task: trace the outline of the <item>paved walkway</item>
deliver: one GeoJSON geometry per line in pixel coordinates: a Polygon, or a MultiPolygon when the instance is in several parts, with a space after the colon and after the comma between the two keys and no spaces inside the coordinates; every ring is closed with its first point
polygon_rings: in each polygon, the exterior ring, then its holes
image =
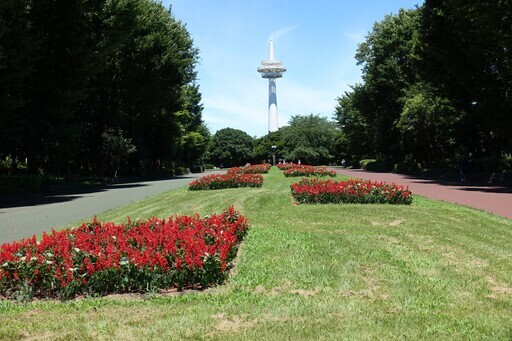
{"type": "Polygon", "coordinates": [[[363,170],[343,169],[335,168],[337,173],[352,177],[375,181],[393,182],[399,185],[408,186],[412,193],[434,199],[446,201],[487,211],[507,218],[512,219],[512,188],[497,185],[487,184],[446,182],[435,179],[421,178],[408,175],[386,173],[368,172],[363,170]]]}
{"type": "Polygon", "coordinates": [[[107,187],[83,189],[79,192],[59,194],[44,195],[34,200],[29,200],[11,205],[0,206],[0,244],[37,235],[52,228],[58,228],[101,213],[110,209],[160,193],[188,185],[193,179],[205,175],[205,173],[182,176],[167,180],[145,181],[112,185],[107,187]]]}

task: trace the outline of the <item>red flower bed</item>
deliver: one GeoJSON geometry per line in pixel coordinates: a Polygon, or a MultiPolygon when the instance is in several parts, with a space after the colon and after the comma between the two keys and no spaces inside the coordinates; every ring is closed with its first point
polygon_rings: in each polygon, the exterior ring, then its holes
{"type": "Polygon", "coordinates": [[[102,294],[125,292],[137,292],[172,288],[205,287],[223,282],[226,275],[225,269],[236,255],[237,246],[249,229],[247,220],[231,207],[225,212],[202,219],[197,216],[178,216],[161,220],[153,217],[147,221],[128,222],[127,224],[101,223],[96,220],[74,229],[44,233],[40,242],[34,237],[17,242],[0,245],[0,295],[10,298],[27,299],[34,297],[48,297],[71,298],[79,294],[102,294]]]}
{"type": "Polygon", "coordinates": [[[281,163],[277,164],[277,166],[280,170],[284,170],[289,169],[295,164],[292,163],[281,163]]]}
{"type": "Polygon", "coordinates": [[[325,167],[316,167],[308,165],[304,165],[292,164],[290,168],[284,170],[283,173],[285,177],[289,177],[312,176],[326,176],[335,177],[336,173],[332,170],[330,170],[325,167]]]}
{"type": "Polygon", "coordinates": [[[356,203],[369,204],[373,203],[386,204],[412,204],[412,199],[411,192],[405,187],[387,183],[366,181],[358,179],[353,179],[345,181],[337,182],[330,180],[306,179],[302,179],[300,183],[292,183],[291,188],[292,195],[296,202],[313,204],[318,203],[322,204],[327,203],[356,203]]]}
{"type": "Polygon", "coordinates": [[[228,170],[228,173],[233,173],[254,174],[267,174],[269,171],[272,165],[264,163],[266,164],[247,165],[249,166],[239,167],[234,167],[228,170]]]}
{"type": "Polygon", "coordinates": [[[249,174],[233,172],[229,172],[225,174],[214,174],[205,176],[193,181],[189,185],[189,190],[211,190],[231,188],[248,187],[261,187],[263,183],[263,179],[262,175],[258,174],[249,174]]]}

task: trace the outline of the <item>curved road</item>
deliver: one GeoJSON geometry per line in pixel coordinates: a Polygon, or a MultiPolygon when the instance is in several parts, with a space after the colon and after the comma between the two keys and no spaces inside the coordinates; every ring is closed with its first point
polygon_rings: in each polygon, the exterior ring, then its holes
{"type": "Polygon", "coordinates": [[[408,186],[412,193],[430,198],[454,203],[479,209],[512,219],[512,188],[495,184],[446,182],[435,179],[422,178],[408,175],[399,174],[370,172],[357,169],[345,169],[335,168],[337,173],[352,177],[375,181],[380,181],[391,182],[399,185],[408,186]]]}
{"type": "Polygon", "coordinates": [[[46,195],[39,199],[17,203],[11,207],[0,207],[0,244],[29,237],[39,234],[52,228],[65,226],[79,220],[99,214],[107,210],[163,192],[179,188],[185,186],[195,178],[206,175],[202,174],[191,174],[166,180],[148,181],[112,185],[107,187],[90,189],[78,193],[68,194],[58,194],[46,195]]]}

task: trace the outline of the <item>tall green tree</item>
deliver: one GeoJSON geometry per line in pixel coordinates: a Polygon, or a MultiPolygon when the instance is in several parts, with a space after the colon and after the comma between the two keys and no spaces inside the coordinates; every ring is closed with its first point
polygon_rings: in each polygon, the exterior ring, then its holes
{"type": "Polygon", "coordinates": [[[334,160],[334,142],[336,138],[336,128],[334,124],[326,118],[319,115],[311,114],[302,116],[300,115],[292,116],[287,127],[282,128],[282,135],[284,151],[284,156],[287,160],[295,162],[301,161],[302,163],[313,164],[327,164],[334,160]]]}
{"type": "Polygon", "coordinates": [[[97,6],[93,6],[91,1],[72,0],[68,1],[40,0],[42,1],[32,1],[29,8],[30,30],[29,34],[40,43],[37,60],[29,80],[28,88],[30,92],[30,107],[25,111],[24,115],[30,123],[27,133],[27,150],[29,161],[29,166],[34,170],[40,168],[56,171],[70,160],[65,159],[76,150],[67,149],[68,144],[62,131],[69,130],[78,119],[77,112],[82,105],[87,99],[87,87],[89,78],[94,68],[94,57],[93,40],[91,36],[91,11],[98,11],[97,6]]]}
{"type": "Polygon", "coordinates": [[[256,139],[254,144],[253,155],[255,162],[259,163],[263,163],[267,162],[272,164],[273,160],[273,156],[275,153],[276,158],[283,158],[283,154],[285,151],[284,146],[283,135],[283,131],[287,128],[284,127],[274,132],[270,132],[266,135],[260,138],[256,139]],[[275,149],[272,147],[275,146],[275,149]]]}
{"type": "Polygon", "coordinates": [[[358,65],[362,65],[364,87],[358,90],[364,90],[368,104],[356,101],[357,108],[371,127],[373,138],[372,144],[377,156],[384,158],[399,159],[401,155],[400,144],[400,133],[395,125],[401,113],[403,104],[401,100],[405,90],[414,84],[418,79],[417,72],[415,66],[418,58],[417,53],[419,42],[420,11],[418,9],[410,10],[401,9],[398,14],[386,16],[381,22],[375,23],[373,30],[366,36],[366,41],[360,44],[357,51],[356,58],[358,65]]]}
{"type": "MultiPolygon", "coordinates": [[[[108,93],[97,94],[102,103],[106,102],[112,119],[104,122],[105,127],[120,127],[131,137],[138,150],[137,156],[134,161],[145,170],[155,170],[161,167],[172,167],[178,160],[184,128],[192,118],[187,110],[183,110],[182,92],[186,90],[185,85],[193,81],[196,75],[194,68],[197,61],[197,51],[189,34],[184,25],[176,19],[158,3],[142,0],[137,3],[135,20],[136,24],[130,38],[125,41],[114,56],[106,73],[115,75],[115,77],[108,77],[106,87],[113,89],[108,93]]],[[[99,109],[99,115],[104,116],[99,109]]]]}
{"type": "Polygon", "coordinates": [[[355,159],[359,157],[373,157],[395,161],[415,160],[427,165],[439,161],[458,158],[460,154],[474,158],[491,157],[495,161],[491,168],[496,167],[501,157],[512,152],[512,106],[511,102],[512,58],[512,39],[509,33],[512,29],[512,3],[508,0],[492,2],[480,0],[426,0],[423,6],[412,10],[400,10],[398,14],[387,16],[380,22],[376,23],[364,42],[358,47],[356,59],[363,72],[363,83],[357,85],[338,99],[335,117],[341,132],[338,142],[339,154],[346,154],[355,159]]]}
{"type": "Polygon", "coordinates": [[[179,157],[180,161],[192,169],[199,168],[204,158],[204,156],[211,142],[211,135],[202,117],[203,106],[201,102],[201,94],[199,91],[199,86],[195,84],[188,84],[182,87],[181,103],[182,109],[181,113],[183,118],[181,122],[181,141],[179,157]]]}
{"type": "Polygon", "coordinates": [[[30,104],[30,96],[28,92],[28,85],[30,76],[34,70],[40,45],[40,41],[30,34],[30,25],[29,11],[31,0],[6,0],[0,2],[0,111],[2,115],[0,127],[0,158],[10,156],[12,161],[11,170],[16,170],[16,160],[26,157],[25,145],[27,132],[29,123],[25,114],[30,104]]]}
{"type": "Polygon", "coordinates": [[[225,128],[217,131],[213,136],[209,151],[209,158],[210,162],[218,166],[229,167],[238,166],[242,166],[253,161],[253,147],[254,141],[252,137],[242,130],[230,128],[225,128]]]}
{"type": "Polygon", "coordinates": [[[512,106],[512,38],[510,34],[512,27],[512,2],[508,0],[487,1],[479,0],[426,0],[422,10],[422,38],[426,47],[423,51],[423,61],[420,70],[424,78],[435,84],[440,84],[444,95],[452,101],[457,109],[465,113],[464,119],[461,123],[461,135],[459,143],[459,150],[467,150],[475,156],[493,156],[498,158],[502,152],[510,153],[512,149],[512,118],[510,114],[512,106]]]}
{"type": "Polygon", "coordinates": [[[411,157],[418,161],[428,165],[436,161],[448,159],[457,153],[457,129],[463,117],[460,111],[457,111],[450,100],[439,95],[437,90],[428,84],[419,83],[408,89],[404,101],[404,106],[397,125],[402,137],[402,149],[406,155],[411,157]]]}
{"type": "Polygon", "coordinates": [[[201,98],[198,87],[194,84],[198,52],[185,26],[159,3],[151,0],[5,0],[0,5],[0,109],[2,113],[2,124],[0,128],[0,157],[14,160],[27,157],[32,172],[57,175],[73,173],[103,174],[109,159],[104,152],[102,134],[107,131],[123,131],[123,137],[132,140],[138,152],[130,157],[131,169],[140,172],[192,161],[193,157],[201,157],[209,139],[209,133],[203,124],[201,98]]]}
{"type": "Polygon", "coordinates": [[[335,109],[334,118],[340,130],[336,147],[336,154],[338,154],[340,159],[344,159],[352,164],[362,159],[375,155],[376,152],[374,136],[375,126],[371,124],[370,118],[366,114],[372,110],[372,108],[368,91],[364,84],[358,84],[353,86],[351,91],[338,98],[338,103],[335,109]]]}

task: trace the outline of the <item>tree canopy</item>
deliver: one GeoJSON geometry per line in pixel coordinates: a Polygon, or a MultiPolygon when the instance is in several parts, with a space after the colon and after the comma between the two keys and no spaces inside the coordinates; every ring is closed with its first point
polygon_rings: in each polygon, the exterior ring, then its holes
{"type": "Polygon", "coordinates": [[[283,155],[286,159],[295,162],[301,161],[301,162],[313,165],[322,164],[327,164],[334,160],[334,142],[336,139],[336,129],[333,123],[326,118],[319,115],[309,114],[311,115],[296,115],[291,117],[288,126],[282,128],[283,148],[284,148],[283,155]]]}
{"type": "Polygon", "coordinates": [[[201,96],[195,83],[198,52],[185,26],[159,3],[149,0],[76,0],[64,1],[42,0],[7,0],[0,3],[0,110],[2,114],[2,124],[0,128],[0,158],[10,157],[13,161],[27,159],[30,172],[56,176],[72,173],[92,175],[107,175],[111,169],[104,144],[112,140],[101,138],[113,131],[122,131],[122,137],[134,145],[134,152],[129,154],[123,171],[138,174],[156,171],[176,165],[195,163],[205,151],[210,137],[201,117],[202,111],[201,96]]]}
{"type": "Polygon", "coordinates": [[[242,166],[253,161],[253,147],[254,141],[252,137],[242,130],[230,128],[226,128],[219,130],[214,134],[208,154],[209,161],[218,166],[227,167],[242,166]]]}
{"type": "Polygon", "coordinates": [[[356,60],[362,67],[362,82],[338,98],[335,119],[341,131],[339,139],[339,154],[343,154],[354,160],[370,157],[397,162],[413,159],[427,167],[443,160],[453,160],[460,157],[501,159],[512,152],[512,109],[510,96],[512,84],[511,54],[512,6],[509,0],[493,2],[474,0],[426,0],[423,6],[410,10],[401,10],[395,15],[389,15],[375,25],[357,51],[356,60]]]}
{"type": "Polygon", "coordinates": [[[337,160],[337,140],[339,136],[339,132],[334,123],[326,118],[319,115],[312,114],[308,115],[296,115],[291,117],[288,125],[281,128],[275,132],[271,132],[264,136],[255,140],[253,153],[255,162],[271,162],[274,152],[271,146],[275,146],[275,153],[278,160],[285,160],[288,162],[296,162],[301,161],[301,163],[317,165],[322,164],[328,164],[337,160]]]}

